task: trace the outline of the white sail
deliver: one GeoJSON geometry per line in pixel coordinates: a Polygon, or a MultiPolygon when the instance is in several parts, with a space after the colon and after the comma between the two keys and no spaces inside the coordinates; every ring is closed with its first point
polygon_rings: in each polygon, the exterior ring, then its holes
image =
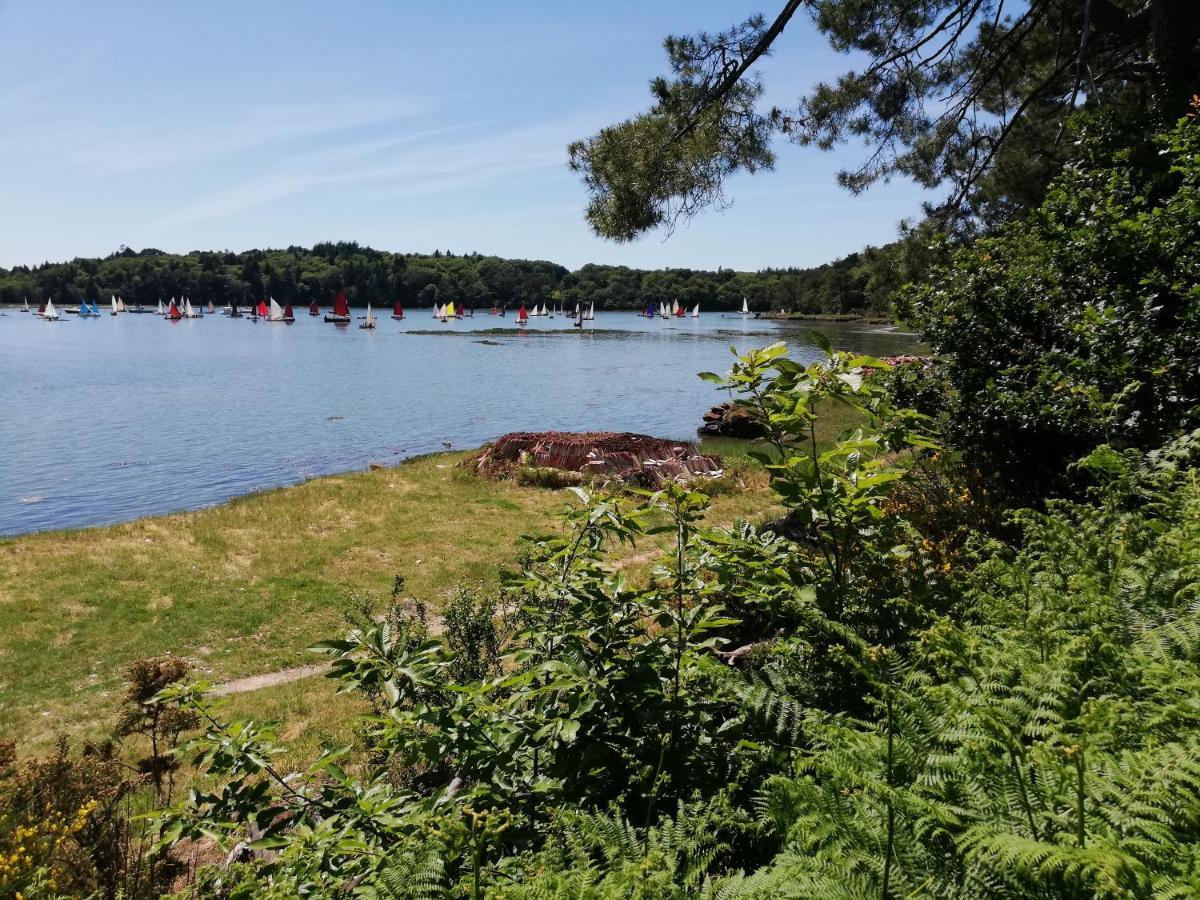
{"type": "Polygon", "coordinates": [[[676,300],[673,300],[672,305],[670,310],[670,314],[674,316],[678,314],[679,306],[677,298],[676,300]]]}
{"type": "Polygon", "coordinates": [[[184,303],[183,315],[187,318],[191,318],[196,317],[189,298],[185,298],[184,303]]]}
{"type": "Polygon", "coordinates": [[[165,315],[165,311],[163,303],[160,298],[157,305],[157,312],[159,316],[165,315]]]}
{"type": "Polygon", "coordinates": [[[373,314],[371,304],[368,303],[365,321],[362,327],[365,328],[370,328],[375,326],[375,318],[373,314]]]}
{"type": "Polygon", "coordinates": [[[700,315],[700,306],[698,302],[694,307],[691,313],[691,318],[698,318],[700,315]]]}
{"type": "Polygon", "coordinates": [[[117,306],[118,312],[126,312],[127,308],[122,298],[118,296],[117,301],[117,306]]]}
{"type": "Polygon", "coordinates": [[[284,316],[282,308],[272,296],[269,300],[269,312],[268,321],[282,321],[284,316]]]}
{"type": "Polygon", "coordinates": [[[745,296],[743,299],[742,314],[745,315],[749,314],[749,310],[747,298],[746,300],[745,296]]]}
{"type": "Polygon", "coordinates": [[[51,320],[57,320],[60,316],[56,310],[52,301],[48,299],[46,305],[45,311],[43,315],[43,318],[51,320]]]}
{"type": "Polygon", "coordinates": [[[27,298],[24,299],[24,300],[24,311],[29,313],[30,309],[27,298]]]}
{"type": "Polygon", "coordinates": [[[594,301],[590,303],[587,313],[583,316],[584,320],[594,320],[594,301]]]}
{"type": "Polygon", "coordinates": [[[215,314],[216,310],[215,305],[211,299],[208,305],[208,314],[215,314]]]}
{"type": "Polygon", "coordinates": [[[119,311],[119,309],[115,295],[112,295],[110,300],[111,306],[111,311],[113,315],[117,314],[119,311]]]}

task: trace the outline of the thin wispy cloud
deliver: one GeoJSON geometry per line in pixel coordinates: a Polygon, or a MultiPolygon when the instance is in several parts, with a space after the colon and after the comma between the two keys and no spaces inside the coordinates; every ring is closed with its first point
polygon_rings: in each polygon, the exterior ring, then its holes
{"type": "Polygon", "coordinates": [[[145,226],[152,234],[204,220],[232,216],[293,196],[318,191],[344,190],[374,186],[373,196],[425,195],[468,189],[522,173],[563,165],[565,142],[580,128],[574,118],[557,123],[495,132],[479,132],[478,127],[458,126],[333,148],[289,158],[258,177],[237,183],[218,193],[177,209],[145,226]],[[434,138],[474,129],[476,138],[441,143],[434,138]]]}

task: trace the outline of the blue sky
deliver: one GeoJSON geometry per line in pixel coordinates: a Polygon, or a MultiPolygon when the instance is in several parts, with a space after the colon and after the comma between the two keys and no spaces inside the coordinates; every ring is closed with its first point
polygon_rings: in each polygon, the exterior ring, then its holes
{"type": "MultiPolygon", "coordinates": [[[[757,10],[773,16],[777,2],[624,2],[344,2],[61,3],[50,0],[0,0],[0,266],[110,253],[123,244],[174,251],[303,245],[322,240],[354,240],[383,249],[426,253],[436,248],[555,260],[573,268],[591,261],[635,266],[757,269],[769,266],[814,265],[893,238],[898,219],[918,213],[924,193],[900,180],[853,198],[835,185],[834,173],[859,157],[852,147],[828,153],[779,143],[776,171],[731,180],[732,209],[704,214],[669,237],[655,233],[629,246],[594,238],[583,221],[584,189],[566,167],[565,144],[648,106],[647,81],[665,70],[661,39],[668,34],[722,28],[757,10]]],[[[771,103],[787,104],[818,79],[834,77],[852,62],[828,49],[806,17],[795,19],[762,69],[771,103]]]]}

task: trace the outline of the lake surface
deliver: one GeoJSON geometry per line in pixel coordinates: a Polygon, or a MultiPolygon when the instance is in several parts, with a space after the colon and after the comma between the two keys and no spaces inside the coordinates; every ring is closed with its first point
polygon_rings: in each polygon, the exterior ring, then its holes
{"type": "MultiPolygon", "coordinates": [[[[533,319],[526,334],[482,334],[487,329],[516,326],[511,310],[506,319],[486,315],[440,325],[427,310],[413,311],[401,322],[382,316],[375,331],[328,324],[302,310],[293,326],[215,316],[171,323],[151,314],[81,319],[69,314],[57,325],[11,309],[0,315],[0,535],[95,525],[210,505],[249,492],[443,449],[469,448],[514,430],[608,430],[641,432],[674,439],[692,439],[707,407],[728,398],[695,374],[730,369],[730,345],[744,350],[786,339],[793,357],[805,362],[821,357],[808,334],[814,325],[705,315],[698,319],[646,320],[630,312],[600,313],[580,331],[563,317],[533,319]]],[[[913,336],[860,324],[820,325],[837,347],[879,355],[910,352],[913,336]]]]}

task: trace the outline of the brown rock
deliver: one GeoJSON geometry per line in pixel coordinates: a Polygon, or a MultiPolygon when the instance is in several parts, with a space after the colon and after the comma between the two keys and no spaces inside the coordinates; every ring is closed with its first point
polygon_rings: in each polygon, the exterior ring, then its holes
{"type": "Polygon", "coordinates": [[[614,480],[652,487],[670,480],[686,480],[698,476],[716,476],[722,473],[719,457],[702,455],[690,443],[669,441],[641,434],[602,432],[518,432],[505,435],[463,463],[484,474],[505,477],[522,467],[549,468],[581,473],[590,478],[602,481],[614,480]]]}
{"type": "Polygon", "coordinates": [[[729,437],[747,439],[759,438],[765,435],[765,429],[747,408],[739,404],[731,402],[714,406],[703,415],[704,424],[697,430],[700,435],[706,437],[729,437]]]}

